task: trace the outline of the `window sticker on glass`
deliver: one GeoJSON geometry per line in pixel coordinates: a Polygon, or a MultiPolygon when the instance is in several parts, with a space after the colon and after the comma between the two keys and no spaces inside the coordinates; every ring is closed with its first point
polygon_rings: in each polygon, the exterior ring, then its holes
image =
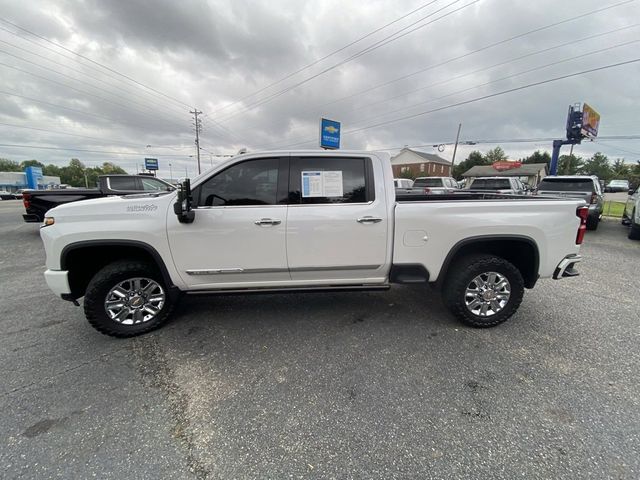
{"type": "Polygon", "coordinates": [[[318,171],[302,171],[302,197],[320,197],[324,196],[322,192],[322,172],[318,171]]]}
{"type": "Polygon", "coordinates": [[[342,171],[302,171],[302,196],[306,198],[309,197],[342,197],[344,193],[343,186],[343,180],[342,171]]]}
{"type": "Polygon", "coordinates": [[[323,174],[323,192],[325,197],[342,197],[344,192],[343,191],[343,182],[342,171],[324,171],[323,174]]]}

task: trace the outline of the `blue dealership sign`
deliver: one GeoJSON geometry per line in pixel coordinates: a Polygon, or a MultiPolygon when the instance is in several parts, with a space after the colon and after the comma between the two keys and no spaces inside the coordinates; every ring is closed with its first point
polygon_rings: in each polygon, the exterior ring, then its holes
{"type": "Polygon", "coordinates": [[[340,149],[340,142],[341,126],[340,122],[335,121],[323,118],[321,118],[320,127],[320,147],[327,149],[340,149]]]}
{"type": "Polygon", "coordinates": [[[25,169],[25,174],[27,182],[28,189],[38,189],[39,185],[43,183],[43,173],[41,167],[30,166],[25,169]]]}
{"type": "Polygon", "coordinates": [[[145,158],[145,169],[148,170],[158,170],[158,159],[154,158],[145,158]]]}

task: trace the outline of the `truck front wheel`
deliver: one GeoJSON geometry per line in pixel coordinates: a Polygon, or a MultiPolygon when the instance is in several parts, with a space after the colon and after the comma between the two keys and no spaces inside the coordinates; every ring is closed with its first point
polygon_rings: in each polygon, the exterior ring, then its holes
{"type": "Polygon", "coordinates": [[[474,327],[492,327],[505,321],[515,313],[522,301],[524,290],[524,282],[520,271],[511,263],[500,257],[482,254],[465,256],[454,263],[450,269],[443,287],[443,297],[445,305],[461,322],[474,327]]]}
{"type": "Polygon", "coordinates": [[[84,299],[85,316],[93,327],[104,334],[116,337],[131,337],[148,332],[163,325],[168,319],[173,308],[173,301],[160,274],[149,264],[133,260],[121,260],[107,265],[94,276],[87,287],[84,299]]]}

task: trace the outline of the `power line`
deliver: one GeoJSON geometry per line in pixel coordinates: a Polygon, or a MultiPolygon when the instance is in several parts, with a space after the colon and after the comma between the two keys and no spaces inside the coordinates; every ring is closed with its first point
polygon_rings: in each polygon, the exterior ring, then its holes
{"type": "MultiPolygon", "coordinates": [[[[87,96],[92,97],[111,104],[130,110],[137,111],[144,115],[150,116],[150,112],[144,112],[140,110],[132,108],[129,106],[112,100],[75,87],[34,73],[17,67],[0,62],[0,65],[32,76],[39,79],[62,86],[87,96]]],[[[167,122],[173,123],[174,122],[165,118],[167,122]]],[[[176,122],[174,125],[179,125],[176,122]]],[[[1,49],[0,52],[4,53],[1,49]]]]}
{"type": "Polygon", "coordinates": [[[525,70],[506,76],[463,89],[424,101],[416,103],[408,107],[387,111],[380,115],[373,116],[358,123],[363,123],[395,113],[408,110],[406,108],[414,108],[418,106],[427,104],[462,93],[502,81],[510,79],[529,73],[570,61],[601,53],[625,46],[640,42],[640,38],[600,49],[592,51],[579,55],[552,62],[547,64],[525,70]]]}
{"type": "Polygon", "coordinates": [[[323,104],[318,106],[326,106],[347,100],[406,79],[433,69],[467,57],[526,36],[536,33],[595,14],[627,4],[636,0],[626,0],[615,4],[597,9],[572,17],[556,22],[545,25],[514,36],[508,37],[503,39],[486,45],[466,53],[420,69],[413,72],[382,83],[353,94],[351,94],[323,104]]]}
{"type": "MultiPolygon", "coordinates": [[[[93,75],[52,59],[25,48],[19,46],[13,43],[0,39],[0,43],[4,44],[33,56],[40,58],[55,65],[60,66],[68,70],[90,78],[93,82],[97,82],[122,92],[134,94],[144,93],[149,94],[148,92],[139,90],[135,93],[130,89],[128,84],[126,89],[105,81],[93,75]]],[[[58,71],[44,66],[40,63],[35,62],[3,50],[2,52],[23,62],[34,65],[39,68],[48,69],[60,75],[70,78],[78,83],[82,83],[105,92],[104,87],[100,87],[58,71]]],[[[155,103],[155,99],[147,99],[145,100],[152,103],[153,107],[147,104],[132,100],[129,101],[148,108],[162,108],[171,113],[183,115],[185,110],[170,104],[161,104],[155,103]]],[[[45,47],[22,37],[18,37],[24,40],[29,41],[40,47],[45,47]]],[[[64,55],[62,56],[75,62],[75,59],[64,55]]],[[[14,33],[1,27],[0,29],[9,33],[14,33]]],[[[114,95],[119,95],[116,93],[108,92],[114,95]]],[[[97,69],[92,70],[97,72],[97,69]]]]}
{"type": "Polygon", "coordinates": [[[259,106],[269,102],[310,81],[332,70],[366,54],[403,37],[419,29],[432,24],[450,15],[466,8],[480,1],[481,0],[473,0],[467,4],[457,8],[400,35],[398,33],[443,10],[462,0],[455,0],[450,3],[391,35],[339,62],[328,67],[313,75],[262,99],[245,106],[244,109],[225,117],[222,121],[227,121],[240,114],[245,113],[259,106]]]}
{"type": "Polygon", "coordinates": [[[625,149],[623,149],[617,146],[601,142],[600,139],[596,138],[595,140],[594,138],[594,142],[607,147],[612,148],[621,152],[636,155],[640,155],[640,152],[633,151],[625,149]]]}
{"type": "Polygon", "coordinates": [[[0,94],[21,98],[35,102],[40,103],[62,109],[67,110],[84,115],[90,116],[104,120],[111,121],[112,119],[104,116],[83,111],[48,102],[30,97],[14,93],[4,91],[0,91],[0,94]]]}
{"type": "MultiPolygon", "coordinates": [[[[608,47],[572,57],[570,57],[543,65],[522,71],[486,82],[469,87],[413,104],[407,107],[386,111],[382,114],[373,116],[355,123],[356,125],[372,121],[379,118],[384,118],[391,114],[405,111],[409,108],[415,108],[418,106],[424,105],[456,95],[495,83],[540,70],[569,61],[600,53],[632,44],[640,42],[640,39],[621,43],[608,47]]],[[[312,140],[305,140],[304,143],[307,143],[312,140]]]]}
{"type": "Polygon", "coordinates": [[[41,146],[25,144],[0,144],[0,147],[21,148],[27,148],[49,150],[75,151],[79,152],[96,153],[112,154],[132,156],[149,155],[153,155],[163,157],[171,157],[188,158],[188,155],[167,154],[148,152],[126,152],[110,151],[100,150],[84,149],[60,147],[41,146]]]}
{"type": "Polygon", "coordinates": [[[427,89],[437,86],[447,84],[459,79],[511,63],[567,46],[608,35],[640,26],[640,22],[600,33],[573,40],[532,52],[481,68],[471,71],[437,82],[422,86],[418,88],[390,97],[385,98],[379,101],[367,104],[360,108],[350,109],[350,113],[364,108],[368,108],[427,89]]]}
{"type": "MultiPolygon", "coordinates": [[[[92,79],[93,81],[98,82],[116,89],[133,93],[133,91],[128,89],[133,86],[126,84],[126,89],[105,81],[93,75],[74,68],[62,63],[7,41],[0,40],[0,43],[7,45],[36,57],[43,59],[49,62],[92,79]]],[[[23,37],[7,29],[0,26],[0,30],[13,35],[38,47],[52,52],[64,58],[78,63],[84,68],[89,68],[96,72],[103,74],[99,69],[81,63],[71,56],[65,55],[59,52],[54,49],[41,44],[31,39],[23,37]]],[[[170,104],[159,106],[168,110],[171,108],[174,113],[184,114],[184,107],[178,107],[170,104]]],[[[145,90],[137,89],[137,93],[143,93],[152,97],[154,94],[145,90]]],[[[123,80],[107,74],[107,77],[124,83],[123,80]]],[[[22,57],[14,56],[20,60],[38,65],[34,62],[30,62],[22,57]]],[[[152,99],[145,99],[148,101],[155,102],[156,98],[152,99]]]]}
{"type": "Polygon", "coordinates": [[[49,43],[91,63],[128,80],[143,88],[150,90],[185,107],[190,107],[192,106],[174,97],[157,90],[136,80],[129,76],[96,61],[88,57],[61,45],[47,38],[29,30],[5,19],[0,17],[0,21],[10,25],[13,27],[25,32],[49,43]]]}
{"type": "MultiPolygon", "coordinates": [[[[526,138],[514,139],[483,139],[461,140],[458,145],[466,146],[470,146],[486,144],[502,144],[525,143],[530,143],[551,142],[557,138],[557,136],[551,137],[526,138]]],[[[436,147],[440,145],[454,145],[455,142],[451,141],[438,141],[422,144],[397,146],[393,147],[377,148],[371,148],[371,151],[383,151],[400,150],[404,148],[419,148],[436,147]]],[[[600,144],[599,139],[620,139],[619,136],[602,136],[593,141],[600,144]]],[[[624,140],[640,140],[640,134],[634,135],[625,136],[624,140]]]]}
{"type": "MultiPolygon", "coordinates": [[[[388,23],[371,31],[355,40],[294,71],[267,85],[237,100],[214,111],[210,114],[215,114],[246,100],[272,87],[317,64],[343,51],[365,39],[404,19],[421,10],[439,1],[440,0],[433,0],[418,7],[388,23]]],[[[210,115],[209,113],[204,116],[210,115]]]]}
{"type": "MultiPolygon", "coordinates": [[[[391,124],[415,118],[429,114],[477,102],[483,100],[546,84],[569,78],[630,64],[640,62],[640,57],[630,60],[606,65],[573,73],[562,75],[512,88],[498,92],[455,103],[429,110],[424,111],[371,125],[350,130],[343,132],[345,134],[354,133],[391,124]]],[[[316,140],[314,139],[286,145],[280,148],[284,148],[309,143],[316,140]]]]}
{"type": "MultiPolygon", "coordinates": [[[[0,126],[5,126],[14,128],[25,129],[50,133],[94,140],[127,146],[139,147],[143,146],[138,143],[132,143],[120,140],[116,140],[107,138],[102,138],[70,133],[61,131],[41,128],[26,126],[1,122],[0,126]]],[[[166,148],[176,150],[178,150],[173,146],[154,145],[153,148],[166,148]]],[[[193,148],[190,146],[188,147],[180,147],[183,148],[193,148]]]]}

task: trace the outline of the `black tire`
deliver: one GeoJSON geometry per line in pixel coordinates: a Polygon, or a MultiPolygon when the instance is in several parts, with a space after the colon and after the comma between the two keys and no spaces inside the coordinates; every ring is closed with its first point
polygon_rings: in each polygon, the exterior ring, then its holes
{"type": "Polygon", "coordinates": [[[632,214],[631,219],[631,226],[628,234],[628,238],[632,240],[640,240],[640,225],[635,223],[634,223],[633,219],[635,218],[635,210],[632,214]]]}
{"type": "Polygon", "coordinates": [[[516,312],[522,300],[524,292],[524,281],[521,273],[513,264],[500,257],[484,254],[466,256],[453,263],[450,268],[443,286],[443,299],[446,306],[454,316],[467,325],[480,328],[493,327],[507,320],[516,312]],[[476,277],[489,272],[497,272],[507,279],[510,285],[510,295],[505,305],[497,312],[489,316],[483,316],[473,313],[467,306],[465,300],[466,289],[476,277]]]}
{"type": "MultiPolygon", "coordinates": [[[[84,309],[86,318],[93,327],[101,333],[115,337],[124,338],[143,334],[160,327],[167,322],[174,307],[175,302],[158,270],[147,263],[135,260],[121,260],[109,264],[95,274],[88,286],[84,298],[84,309]],[[138,278],[153,280],[161,289],[165,296],[157,314],[148,320],[130,324],[121,323],[111,318],[106,309],[105,302],[110,291],[122,282],[138,278]]],[[[140,314],[144,315],[144,311],[140,314]]]]}
{"type": "Polygon", "coordinates": [[[589,230],[593,231],[597,230],[599,223],[599,218],[596,214],[592,216],[588,216],[587,218],[586,225],[587,230],[589,230]]]}

